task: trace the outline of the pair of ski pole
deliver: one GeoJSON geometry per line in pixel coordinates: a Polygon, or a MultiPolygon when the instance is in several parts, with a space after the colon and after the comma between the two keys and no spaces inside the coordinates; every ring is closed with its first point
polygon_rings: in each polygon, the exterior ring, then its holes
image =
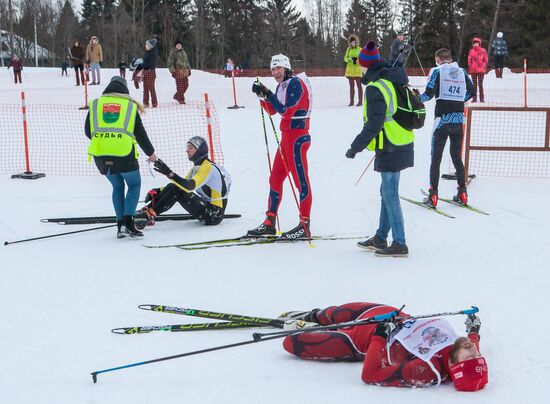
{"type": "Polygon", "coordinates": [[[97,384],[97,376],[101,374],[154,363],[221,350],[237,347],[270,340],[283,338],[287,336],[292,335],[321,331],[333,330],[336,328],[343,328],[382,322],[388,321],[405,320],[412,320],[444,316],[461,315],[472,315],[480,311],[475,305],[468,309],[451,312],[445,312],[405,317],[397,317],[402,308],[391,312],[359,320],[324,326],[312,327],[300,330],[278,331],[267,333],[254,333],[252,339],[225,345],[218,346],[159,358],[138,362],[111,368],[95,371],[91,373],[93,382],[97,384]]]}

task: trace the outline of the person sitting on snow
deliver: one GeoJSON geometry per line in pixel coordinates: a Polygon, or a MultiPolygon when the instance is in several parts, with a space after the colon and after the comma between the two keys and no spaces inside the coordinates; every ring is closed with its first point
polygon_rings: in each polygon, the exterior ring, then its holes
{"type": "Polygon", "coordinates": [[[206,225],[216,225],[222,222],[227,204],[231,180],[228,173],[220,166],[211,161],[208,157],[209,150],[207,141],[203,137],[195,136],[189,139],[186,150],[188,158],[194,164],[185,179],[175,173],[160,159],[155,162],[154,170],[168,177],[172,182],[162,188],[154,188],[147,193],[145,200],[147,205],[140,210],[140,214],[136,217],[138,224],[143,226],[147,223],[152,224],[156,216],[169,210],[177,202],[189,213],[206,225]],[[140,220],[146,218],[146,221],[140,220]]]}
{"type": "Polygon", "coordinates": [[[412,387],[425,387],[451,381],[458,391],[476,391],[484,388],[488,381],[488,370],[486,360],[479,352],[479,332],[481,325],[480,318],[471,313],[465,322],[467,336],[457,336],[448,321],[439,317],[407,320],[408,315],[402,312],[393,320],[338,329],[338,324],[390,313],[400,309],[384,304],[361,302],[356,302],[305,312],[292,312],[284,313],[279,317],[286,321],[285,328],[297,330],[320,325],[335,325],[334,330],[292,334],[284,338],[283,346],[286,351],[303,359],[330,361],[363,361],[362,379],[365,383],[381,386],[412,387]]]}

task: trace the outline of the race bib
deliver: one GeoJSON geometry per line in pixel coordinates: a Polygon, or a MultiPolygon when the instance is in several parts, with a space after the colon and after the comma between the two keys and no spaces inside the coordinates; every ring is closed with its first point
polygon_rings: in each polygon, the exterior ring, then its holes
{"type": "Polygon", "coordinates": [[[452,345],[458,337],[446,319],[432,318],[434,319],[414,320],[405,321],[402,329],[389,341],[388,352],[389,354],[389,348],[394,341],[399,341],[405,349],[426,363],[431,369],[437,377],[437,384],[441,383],[442,379],[441,375],[430,360],[437,353],[446,347],[452,345]]]}
{"type": "Polygon", "coordinates": [[[444,100],[464,102],[466,94],[466,78],[463,71],[456,62],[450,63],[451,64],[445,63],[439,67],[440,77],[439,95],[438,99],[444,100]]]}

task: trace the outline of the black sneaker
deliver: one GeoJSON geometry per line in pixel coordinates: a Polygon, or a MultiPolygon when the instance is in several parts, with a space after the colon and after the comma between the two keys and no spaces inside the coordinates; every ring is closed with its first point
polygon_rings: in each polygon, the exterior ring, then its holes
{"type": "Polygon", "coordinates": [[[362,242],[358,242],[357,245],[359,248],[371,251],[374,251],[387,248],[387,241],[385,240],[380,239],[376,236],[373,237],[368,239],[362,242]]]}
{"type": "Polygon", "coordinates": [[[275,236],[277,232],[275,226],[275,215],[271,214],[267,214],[266,218],[263,223],[254,229],[248,231],[247,234],[248,236],[259,237],[275,236]]]}
{"type": "Polygon", "coordinates": [[[406,245],[402,245],[396,242],[393,242],[390,246],[383,249],[377,250],[375,251],[375,255],[381,257],[408,257],[408,248],[406,245]]]}
{"type": "Polygon", "coordinates": [[[310,228],[310,219],[303,219],[296,227],[286,232],[282,233],[281,238],[293,240],[298,239],[306,239],[311,237],[310,228]]]}
{"type": "Polygon", "coordinates": [[[124,216],[123,219],[123,229],[125,229],[125,233],[129,236],[133,238],[134,237],[142,237],[143,233],[137,229],[135,225],[133,216],[124,216]]]}

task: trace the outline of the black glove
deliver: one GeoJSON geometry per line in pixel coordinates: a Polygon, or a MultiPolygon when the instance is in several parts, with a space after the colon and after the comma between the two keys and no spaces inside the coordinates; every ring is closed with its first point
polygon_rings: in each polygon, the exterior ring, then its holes
{"type": "Polygon", "coordinates": [[[154,165],[153,169],[158,172],[166,176],[170,176],[168,175],[173,172],[171,170],[161,159],[157,159],[154,164],[154,165]]]}
{"type": "Polygon", "coordinates": [[[352,60],[353,64],[357,64],[358,58],[356,57],[352,57],[352,60]]]}
{"type": "Polygon", "coordinates": [[[347,150],[346,155],[345,153],[346,158],[353,159],[354,159],[354,158],[357,153],[350,148],[350,149],[347,150]]]}
{"type": "Polygon", "coordinates": [[[266,98],[272,94],[272,93],[266,86],[261,83],[257,82],[254,82],[252,86],[252,92],[253,92],[259,96],[257,97],[266,98]]]}
{"type": "Polygon", "coordinates": [[[155,188],[148,191],[145,197],[145,202],[146,204],[150,202],[151,202],[153,206],[158,195],[159,193],[160,195],[161,189],[159,188],[155,188]]]}
{"type": "Polygon", "coordinates": [[[420,91],[418,89],[415,88],[411,89],[411,90],[416,97],[420,97],[420,91]]]}
{"type": "Polygon", "coordinates": [[[100,61],[99,64],[100,67],[102,67],[102,63],[104,62],[100,61]]]}
{"type": "Polygon", "coordinates": [[[468,314],[466,321],[465,320],[466,330],[466,334],[475,333],[479,334],[481,323],[480,318],[478,317],[474,314],[470,314],[469,316],[468,314]]]}
{"type": "Polygon", "coordinates": [[[380,322],[377,326],[373,334],[382,337],[387,340],[390,336],[398,327],[393,321],[383,321],[385,322],[380,322]]]}

